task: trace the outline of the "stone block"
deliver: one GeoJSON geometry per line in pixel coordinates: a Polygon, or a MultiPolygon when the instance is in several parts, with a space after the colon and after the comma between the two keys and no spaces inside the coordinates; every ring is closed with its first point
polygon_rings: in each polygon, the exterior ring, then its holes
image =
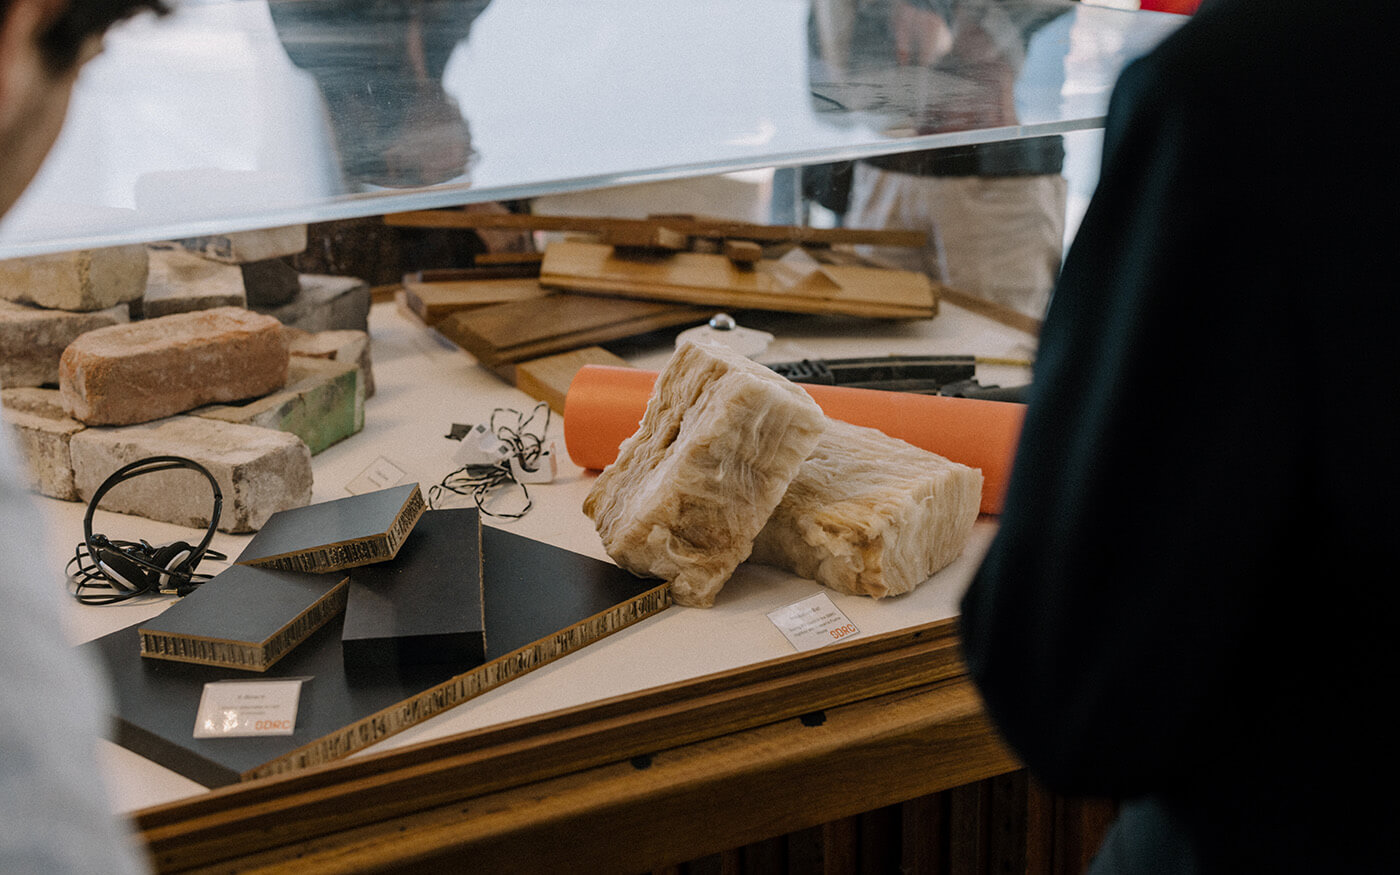
{"type": "Polygon", "coordinates": [[[0,299],[52,309],[81,312],[104,310],[142,298],[145,289],[148,269],[145,247],[140,245],[121,246],[24,257],[0,261],[0,299]]]}
{"type": "Polygon", "coordinates": [[[0,390],[0,401],[4,407],[4,417],[10,429],[21,463],[26,484],[32,491],[57,499],[73,501],[78,499],[72,468],[70,442],[73,435],[87,427],[69,417],[63,410],[58,390],[31,387],[0,390]]]}
{"type": "Polygon", "coordinates": [[[228,422],[274,429],[295,434],[305,442],[313,455],[362,429],[364,422],[364,395],[356,364],[292,356],[287,383],[283,389],[241,405],[219,405],[197,409],[192,415],[228,422]]]}
{"type": "MultiPolygon", "coordinates": [[[[155,455],[174,455],[192,459],[211,471],[224,497],[218,529],[232,533],[256,532],[274,512],[310,504],[313,486],[310,451],[297,436],[285,432],[191,416],[179,416],[155,422],[123,427],[88,428],[75,434],[70,442],[75,482],[81,500],[88,501],[105,479],[121,466],[155,455]]],[[[146,475],[115,486],[103,497],[101,508],[196,528],[207,527],[211,504],[207,484],[196,474],[183,469],[146,475]]]]}
{"type": "Polygon", "coordinates": [[[156,420],[205,405],[255,398],[281,388],[286,383],[289,355],[282,327],[275,319],[238,308],[227,307],[156,318],[89,332],[68,345],[60,360],[59,381],[65,408],[74,418],[91,425],[124,425],[156,420]]]}
{"type": "Polygon", "coordinates": [[[257,307],[282,305],[294,300],[300,289],[300,275],[287,259],[276,258],[240,265],[248,303],[257,307]]]}
{"type": "Polygon", "coordinates": [[[359,367],[365,398],[373,397],[375,390],[370,339],[367,332],[349,329],[331,330],[312,333],[293,328],[285,328],[289,341],[289,351],[291,355],[353,363],[359,367]]]}
{"type": "Polygon", "coordinates": [[[304,224],[272,228],[251,230],[181,239],[177,241],[181,246],[206,258],[230,264],[244,264],[298,254],[307,248],[307,229],[304,224]]]}
{"type": "Polygon", "coordinates": [[[300,289],[295,299],[284,305],[272,307],[251,305],[255,311],[273,316],[286,325],[312,333],[329,330],[368,330],[368,315],[371,302],[371,292],[368,284],[358,278],[308,274],[301,274],[300,289]]]}
{"type": "Polygon", "coordinates": [[[148,248],[149,272],[144,297],[132,306],[132,318],[147,319],[226,306],[244,308],[247,302],[241,269],[237,266],[219,263],[170,245],[154,245],[148,248]]]}
{"type": "Polygon", "coordinates": [[[128,322],[128,307],[124,303],[105,310],[86,312],[74,312],[44,309],[33,306],[0,301],[0,386],[15,387],[55,385],[59,382],[60,358],[66,347],[79,336],[94,330],[128,322]]]}

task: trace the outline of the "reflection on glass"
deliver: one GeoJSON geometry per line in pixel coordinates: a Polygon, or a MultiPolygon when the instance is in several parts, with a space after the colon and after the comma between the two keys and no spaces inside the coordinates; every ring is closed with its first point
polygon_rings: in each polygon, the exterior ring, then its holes
{"type": "Polygon", "coordinates": [[[342,173],[349,188],[407,188],[463,180],[474,154],[469,127],[455,100],[443,88],[442,75],[453,49],[468,36],[472,23],[487,5],[486,0],[271,0],[269,7],[278,38],[294,64],[312,75],[326,104],[342,173]]]}
{"type": "MultiPolygon", "coordinates": [[[[1059,267],[1065,231],[1066,182],[1061,174],[1065,149],[1060,135],[1012,138],[992,143],[869,157],[853,162],[808,169],[803,182],[809,197],[839,214],[849,227],[902,228],[928,231],[931,243],[924,250],[869,250],[869,256],[902,268],[923,270],[953,289],[1038,318],[1044,312],[1059,267]]],[[[1072,3],[978,0],[814,0],[809,24],[810,68],[814,105],[842,125],[857,117],[874,117],[890,136],[912,136],[1017,126],[1016,91],[1032,37],[1075,7],[1072,3]]]]}

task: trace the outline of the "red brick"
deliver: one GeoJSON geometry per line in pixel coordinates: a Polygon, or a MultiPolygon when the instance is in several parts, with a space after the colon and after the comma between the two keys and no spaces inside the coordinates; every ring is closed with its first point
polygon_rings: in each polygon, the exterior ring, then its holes
{"type": "Polygon", "coordinates": [[[257,397],[281,388],[286,383],[289,359],[287,341],[278,320],[233,306],[163,317],[89,332],[69,344],[60,361],[59,382],[65,408],[73,418],[91,425],[122,425],[151,421],[213,403],[223,403],[257,397]]]}

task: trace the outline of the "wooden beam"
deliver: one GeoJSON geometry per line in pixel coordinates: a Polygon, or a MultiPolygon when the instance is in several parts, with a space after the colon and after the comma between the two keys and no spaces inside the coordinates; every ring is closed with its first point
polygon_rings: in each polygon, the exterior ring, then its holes
{"type": "Polygon", "coordinates": [[[742,269],[724,255],[686,252],[658,258],[622,258],[613,247],[601,244],[564,241],[548,246],[539,279],[542,286],[584,292],[708,306],[729,311],[748,309],[827,315],[846,315],[867,318],[932,318],[937,312],[938,291],[925,275],[910,271],[852,265],[822,265],[810,260],[795,266],[782,259],[765,259],[742,269]]]}
{"type": "Polygon", "coordinates": [[[692,236],[823,245],[841,244],[890,246],[912,248],[922,247],[928,244],[927,232],[895,229],[814,228],[802,226],[767,225],[742,222],[669,216],[652,219],[631,219],[604,217],[558,216],[506,213],[471,213],[452,210],[423,210],[386,215],[383,220],[390,226],[452,228],[509,228],[523,230],[596,233],[663,227],[677,233],[692,236]]]}

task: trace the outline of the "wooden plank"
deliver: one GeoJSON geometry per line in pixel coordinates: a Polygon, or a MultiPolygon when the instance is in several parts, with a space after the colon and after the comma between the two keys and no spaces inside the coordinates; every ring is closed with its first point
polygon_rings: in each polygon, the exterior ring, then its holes
{"type": "Polygon", "coordinates": [[[419,280],[406,277],[403,284],[406,307],[426,324],[434,326],[446,317],[454,313],[507,302],[539,299],[549,294],[534,277],[521,277],[490,279],[445,279],[419,280]]]}
{"type": "Polygon", "coordinates": [[[630,219],[607,217],[552,216],[525,214],[480,214],[449,210],[406,211],[385,216],[385,224],[402,227],[476,228],[507,228],[544,231],[599,233],[614,229],[647,228],[661,224],[673,231],[690,236],[826,245],[840,244],[889,246],[918,248],[928,244],[927,232],[893,229],[812,228],[803,226],[769,225],[679,216],[668,216],[645,219],[630,219]]]}
{"type": "Polygon", "coordinates": [[[659,224],[615,227],[604,230],[601,235],[601,241],[607,245],[676,251],[686,250],[691,241],[688,235],[659,224]]]}
{"type": "Polygon", "coordinates": [[[617,762],[280,847],[246,853],[238,861],[239,872],[276,872],[294,868],[301,875],[349,871],[384,871],[408,863],[433,870],[471,860],[472,872],[518,872],[524,852],[531,868],[541,871],[645,871],[762,839],[1009,771],[1016,764],[996,739],[969,684],[957,682],[918,687],[899,694],[831,709],[818,728],[791,719],[659,752],[642,767],[627,761],[617,762]],[[661,824],[684,824],[680,829],[657,828],[661,824]]]}
{"type": "Polygon", "coordinates": [[[761,260],[763,253],[762,247],[757,242],[740,240],[726,240],[723,249],[724,256],[736,264],[752,266],[761,260]]]}
{"type": "Polygon", "coordinates": [[[534,399],[547,402],[554,411],[562,416],[569,386],[580,368],[586,365],[601,365],[619,367],[627,367],[626,361],[598,346],[590,346],[559,354],[520,362],[514,366],[513,384],[534,399]]]}
{"type": "Polygon", "coordinates": [[[480,266],[519,266],[523,269],[527,266],[533,266],[537,272],[538,264],[542,261],[543,252],[533,252],[496,252],[480,253],[473,256],[473,264],[480,266]]]}
{"type": "Polygon", "coordinates": [[[675,303],[633,300],[586,295],[557,293],[541,299],[504,303],[449,315],[438,322],[436,330],[470,353],[482,364],[491,368],[632,336],[663,328],[705,322],[714,310],[675,303]]]}
{"type": "Polygon", "coordinates": [[[934,285],[920,273],[863,266],[808,264],[779,259],[764,259],[745,270],[721,254],[683,253],[649,259],[619,257],[611,246],[565,241],[548,246],[539,279],[543,286],[599,294],[610,294],[736,310],[751,309],[811,314],[846,315],[875,318],[931,318],[938,310],[934,285]]]}
{"type": "Polygon", "coordinates": [[[169,869],[197,866],[333,834],[378,820],[445,805],[612,762],[618,762],[839,705],[961,676],[962,671],[954,619],[876,636],[595,703],[380,754],[372,754],[296,774],[253,781],[137,813],[136,820],[161,868],[169,869]]]}

